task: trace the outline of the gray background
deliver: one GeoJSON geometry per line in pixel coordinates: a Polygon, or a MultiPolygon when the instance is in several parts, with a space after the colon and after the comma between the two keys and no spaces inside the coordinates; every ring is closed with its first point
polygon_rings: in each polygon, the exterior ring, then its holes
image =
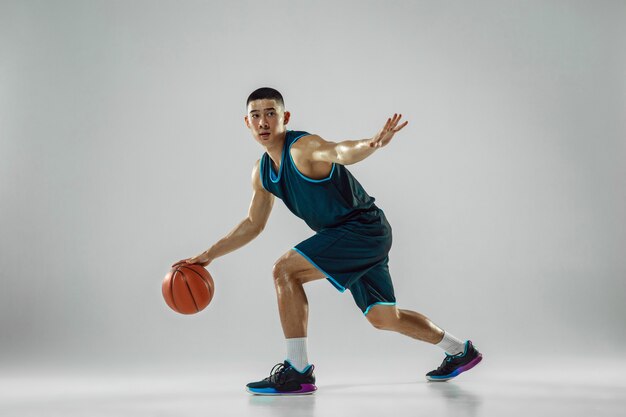
{"type": "MultiPolygon", "coordinates": [[[[329,140],[361,139],[373,135],[395,111],[411,122],[385,149],[349,168],[386,213],[395,234],[389,262],[400,306],[420,311],[460,338],[470,338],[490,357],[514,355],[612,354],[624,352],[625,332],[626,163],[626,5],[616,1],[344,2],[0,1],[0,365],[92,366],[237,363],[245,357],[269,366],[283,358],[284,348],[271,277],[272,264],[280,255],[313,233],[277,199],[266,230],[257,240],[209,265],[217,284],[214,302],[200,314],[185,317],[169,311],[161,296],[161,281],[173,261],[198,254],[231,230],[246,215],[251,195],[250,172],[263,151],[243,124],[246,96],[260,85],[280,89],[293,116],[288,127],[316,133],[329,140]]],[[[306,286],[310,304],[309,354],[312,361],[413,358],[434,364],[440,360],[440,350],[401,336],[372,330],[348,294],[340,294],[327,282],[319,281],[306,286]]]]}

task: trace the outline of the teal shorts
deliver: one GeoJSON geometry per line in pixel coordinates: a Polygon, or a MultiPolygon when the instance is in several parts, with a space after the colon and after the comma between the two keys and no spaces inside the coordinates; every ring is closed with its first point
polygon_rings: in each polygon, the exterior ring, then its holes
{"type": "Polygon", "coordinates": [[[312,265],[323,273],[331,284],[341,292],[349,289],[356,303],[365,315],[371,307],[378,304],[387,305],[395,305],[396,300],[388,265],[389,258],[388,254],[392,244],[392,230],[382,210],[378,208],[361,214],[353,219],[338,226],[319,230],[315,235],[297,244],[293,249],[306,258],[312,265]]]}

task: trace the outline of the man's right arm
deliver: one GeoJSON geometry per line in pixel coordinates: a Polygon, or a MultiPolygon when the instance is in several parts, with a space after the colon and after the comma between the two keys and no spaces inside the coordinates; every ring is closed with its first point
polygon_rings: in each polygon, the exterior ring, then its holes
{"type": "Polygon", "coordinates": [[[264,229],[272,209],[275,197],[262,186],[259,173],[260,160],[257,160],[253,169],[251,178],[253,193],[247,217],[242,221],[227,235],[216,243],[206,251],[209,261],[229,253],[247,244],[259,235],[264,229]]]}

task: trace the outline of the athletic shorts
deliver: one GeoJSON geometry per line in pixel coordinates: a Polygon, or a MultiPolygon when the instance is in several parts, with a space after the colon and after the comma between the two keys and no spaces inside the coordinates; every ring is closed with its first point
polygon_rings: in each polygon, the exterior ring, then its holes
{"type": "Polygon", "coordinates": [[[381,209],[377,208],[335,227],[321,229],[313,236],[297,244],[293,249],[306,258],[312,265],[323,273],[331,284],[341,292],[349,289],[357,305],[366,315],[374,304],[395,305],[396,301],[392,282],[388,267],[389,258],[388,254],[392,244],[392,229],[381,209]]]}

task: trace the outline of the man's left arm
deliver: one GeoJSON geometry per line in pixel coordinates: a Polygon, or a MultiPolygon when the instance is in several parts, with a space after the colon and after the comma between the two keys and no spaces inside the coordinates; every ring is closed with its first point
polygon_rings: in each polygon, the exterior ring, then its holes
{"type": "Polygon", "coordinates": [[[326,141],[320,137],[315,135],[310,142],[310,154],[311,160],[338,163],[342,165],[350,165],[361,161],[371,155],[378,149],[385,146],[390,142],[394,135],[408,124],[408,120],[398,126],[402,114],[394,114],[393,118],[389,118],[383,128],[375,135],[371,138],[359,140],[347,140],[336,143],[326,141]]]}

